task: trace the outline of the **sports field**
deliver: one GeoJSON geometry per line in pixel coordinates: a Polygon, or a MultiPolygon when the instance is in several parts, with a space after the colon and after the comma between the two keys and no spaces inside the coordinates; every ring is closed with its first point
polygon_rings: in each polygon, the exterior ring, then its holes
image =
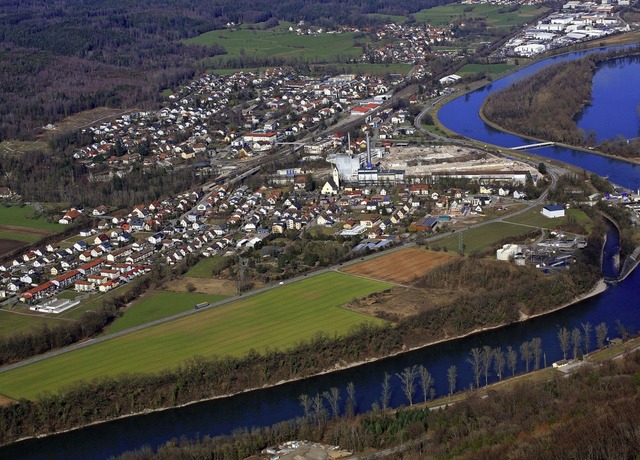
{"type": "Polygon", "coordinates": [[[389,284],[332,272],[309,278],[303,281],[277,287],[267,292],[234,302],[226,306],[204,311],[166,323],[0,374],[0,393],[11,398],[33,398],[44,391],[55,392],[76,381],[123,373],[155,372],[174,367],[192,356],[230,355],[241,356],[250,350],[285,349],[322,331],[330,336],[346,334],[355,325],[365,322],[381,323],[383,321],[340,307],[353,299],[389,288],[389,284]]]}

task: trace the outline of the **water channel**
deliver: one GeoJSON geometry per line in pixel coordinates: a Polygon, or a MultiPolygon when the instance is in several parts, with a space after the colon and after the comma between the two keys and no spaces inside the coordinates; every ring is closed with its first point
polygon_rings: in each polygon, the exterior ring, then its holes
{"type": "MultiPolygon", "coordinates": [[[[599,296],[588,299],[568,308],[532,320],[426,348],[343,371],[222,399],[199,403],[184,407],[113,421],[50,437],[23,441],[0,449],[0,459],[101,459],[146,446],[154,448],[176,437],[192,438],[229,433],[239,427],[263,426],[303,415],[297,398],[304,393],[311,395],[336,387],[342,389],[342,402],[346,399],[346,386],[350,381],[355,384],[357,411],[367,411],[381,395],[381,384],[385,371],[394,376],[391,403],[395,407],[406,403],[395,374],[408,366],[421,364],[427,367],[435,379],[436,395],[448,393],[447,368],[455,364],[458,370],[457,389],[468,388],[472,380],[470,366],[465,362],[471,348],[487,345],[505,349],[508,344],[518,351],[521,343],[540,336],[545,354],[544,361],[548,365],[562,357],[557,337],[558,327],[574,328],[585,322],[595,325],[606,321],[611,336],[616,336],[615,327],[617,319],[632,332],[640,328],[640,311],[635,301],[640,295],[640,271],[636,270],[625,282],[611,287],[599,296]]],[[[512,146],[530,143],[524,139],[498,132],[484,125],[476,114],[486,94],[553,62],[577,57],[573,54],[545,61],[447,104],[441,112],[440,118],[447,127],[466,136],[497,145],[512,146]]],[[[640,185],[640,170],[638,166],[569,149],[539,149],[535,153],[571,163],[610,178],[615,183],[636,188],[640,185]]],[[[608,239],[607,253],[618,242],[614,231],[608,239]]],[[[523,362],[518,362],[519,372],[523,370],[523,362]]],[[[591,349],[596,346],[592,337],[591,349]]],[[[612,270],[610,263],[605,270],[612,270]]]]}

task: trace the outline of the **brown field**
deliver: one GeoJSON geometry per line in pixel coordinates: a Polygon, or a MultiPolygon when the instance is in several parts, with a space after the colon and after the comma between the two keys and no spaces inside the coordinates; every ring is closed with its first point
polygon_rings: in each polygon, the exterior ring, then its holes
{"type": "Polygon", "coordinates": [[[13,240],[7,239],[0,239],[0,258],[7,254],[11,253],[12,251],[28,244],[28,243],[20,241],[13,240]]]}
{"type": "Polygon", "coordinates": [[[55,232],[50,230],[28,227],[9,225],[0,225],[0,232],[11,232],[40,237],[45,237],[55,232]]]}
{"type": "Polygon", "coordinates": [[[414,315],[421,311],[435,308],[443,302],[450,298],[450,292],[439,291],[435,290],[426,290],[397,286],[382,292],[375,293],[368,296],[351,301],[345,307],[354,311],[383,319],[392,322],[396,322],[403,318],[414,315]]]}
{"type": "Polygon", "coordinates": [[[4,406],[12,404],[15,402],[14,400],[9,398],[2,395],[0,395],[0,406],[4,406]]]}
{"type": "Polygon", "coordinates": [[[87,127],[99,122],[117,118],[121,115],[129,113],[137,109],[130,109],[126,110],[103,107],[98,107],[98,108],[82,112],[79,113],[66,118],[56,124],[55,130],[45,130],[42,136],[44,139],[48,139],[49,137],[61,132],[73,131],[87,127]]]}
{"type": "Polygon", "coordinates": [[[193,278],[185,277],[183,278],[171,281],[166,284],[166,290],[177,292],[188,292],[187,285],[191,282],[196,288],[195,292],[215,295],[236,295],[236,283],[231,280],[208,278],[193,278]]]}
{"type": "Polygon", "coordinates": [[[389,282],[394,282],[402,284],[406,284],[410,283],[417,277],[425,274],[434,268],[450,262],[457,256],[443,252],[434,252],[416,248],[409,248],[385,255],[357,264],[344,268],[343,272],[389,282]]]}
{"type": "Polygon", "coordinates": [[[31,152],[39,152],[50,153],[51,150],[49,145],[45,142],[39,141],[26,141],[7,140],[0,142],[0,154],[21,154],[31,152]]]}

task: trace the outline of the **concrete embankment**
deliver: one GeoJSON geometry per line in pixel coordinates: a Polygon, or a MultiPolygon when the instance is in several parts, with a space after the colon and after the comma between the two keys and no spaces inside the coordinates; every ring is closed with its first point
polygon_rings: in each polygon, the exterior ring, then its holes
{"type": "Polygon", "coordinates": [[[620,282],[626,279],[635,269],[638,265],[640,256],[640,247],[637,247],[632,254],[625,259],[624,263],[620,272],[617,282],[620,282]]]}

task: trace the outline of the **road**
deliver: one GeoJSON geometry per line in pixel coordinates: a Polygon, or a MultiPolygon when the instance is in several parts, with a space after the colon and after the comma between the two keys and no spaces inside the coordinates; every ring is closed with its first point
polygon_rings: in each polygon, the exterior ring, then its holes
{"type": "MultiPolygon", "coordinates": [[[[220,307],[231,303],[243,298],[251,297],[314,276],[333,271],[371,259],[379,256],[415,246],[417,244],[410,239],[381,253],[375,253],[360,257],[332,266],[313,271],[287,280],[262,287],[243,294],[210,304],[197,310],[193,309],[167,317],[156,320],[115,333],[108,334],[59,349],[12,364],[0,367],[0,373],[41,361],[66,353],[135,332],[207,310],[220,307]]],[[[528,204],[525,208],[507,215],[470,225],[465,229],[458,231],[462,232],[500,221],[507,217],[512,217],[526,212],[544,201],[549,191],[557,185],[557,174],[549,170],[552,182],[545,192],[536,200],[528,204]]],[[[443,233],[427,238],[426,243],[435,242],[450,235],[450,233],[443,233]]]]}

